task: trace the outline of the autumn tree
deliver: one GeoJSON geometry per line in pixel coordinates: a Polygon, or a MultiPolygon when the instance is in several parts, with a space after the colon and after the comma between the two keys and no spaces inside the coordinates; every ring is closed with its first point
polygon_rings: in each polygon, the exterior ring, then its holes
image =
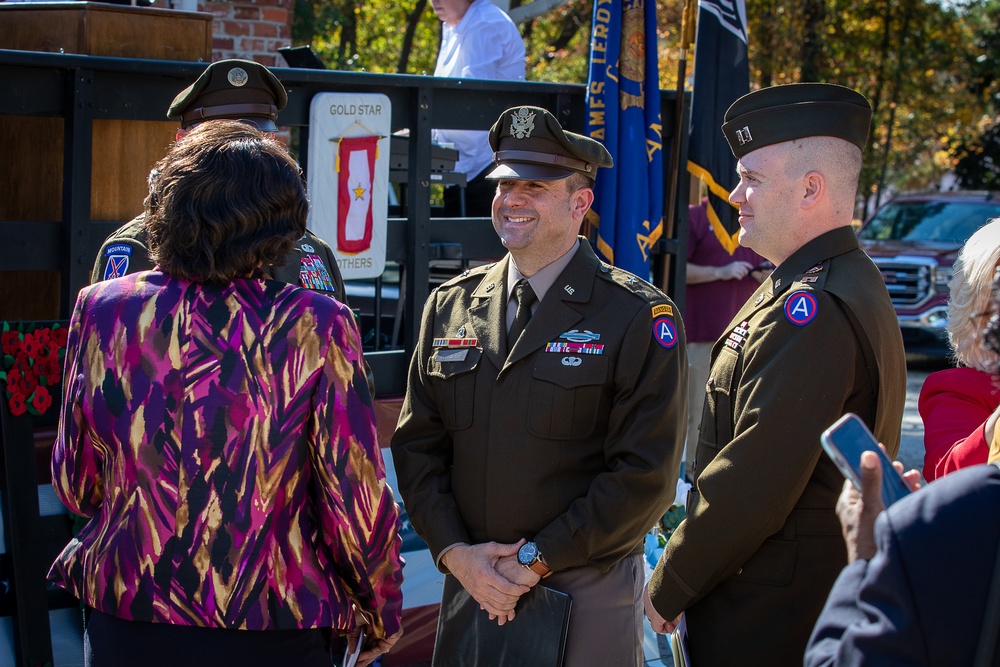
{"type": "MultiPolygon", "coordinates": [[[[872,103],[874,115],[861,183],[860,203],[871,206],[883,199],[887,191],[931,187],[964,156],[984,155],[993,137],[1000,88],[1000,0],[747,0],[751,88],[803,81],[827,81],[861,90],[872,103]]],[[[440,24],[426,0],[373,3],[356,0],[295,0],[294,43],[310,45],[330,68],[346,70],[432,74],[441,37],[440,24]]],[[[584,83],[586,79],[593,4],[591,0],[560,0],[553,9],[519,24],[526,46],[528,80],[584,83]]],[[[658,2],[660,77],[661,88],[676,89],[682,1],[658,2]]],[[[530,14],[532,2],[509,0],[511,16],[530,14]]],[[[688,62],[686,86],[690,87],[693,62],[688,62]]]]}

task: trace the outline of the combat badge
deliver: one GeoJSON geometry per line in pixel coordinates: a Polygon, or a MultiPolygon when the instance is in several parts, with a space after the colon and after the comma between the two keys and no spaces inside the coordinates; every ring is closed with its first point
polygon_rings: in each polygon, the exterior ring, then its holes
{"type": "Polygon", "coordinates": [[[660,317],[653,322],[652,332],[654,338],[658,344],[665,348],[670,349],[676,346],[677,342],[677,331],[675,323],[669,317],[660,317]]]}
{"type": "Polygon", "coordinates": [[[797,326],[804,326],[814,319],[818,310],[818,303],[816,298],[811,292],[803,291],[799,291],[789,295],[785,303],[784,312],[787,319],[793,324],[797,326]]]}
{"type": "Polygon", "coordinates": [[[125,244],[117,244],[108,247],[105,252],[108,261],[105,270],[103,280],[108,280],[121,277],[127,275],[130,257],[132,253],[132,246],[125,244]]]}

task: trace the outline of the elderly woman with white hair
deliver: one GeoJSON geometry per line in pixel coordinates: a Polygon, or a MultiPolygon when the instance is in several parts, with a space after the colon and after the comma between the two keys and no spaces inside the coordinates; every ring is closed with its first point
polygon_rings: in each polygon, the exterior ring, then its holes
{"type": "Polygon", "coordinates": [[[957,367],[933,373],[926,378],[919,397],[918,408],[924,423],[924,443],[925,453],[923,475],[928,482],[960,468],[987,462],[989,443],[987,431],[992,432],[992,424],[986,424],[1000,404],[1000,377],[996,373],[1000,355],[984,344],[983,333],[991,312],[993,281],[1000,259],[1000,218],[995,218],[979,229],[964,245],[956,261],[950,287],[948,335],[957,367]]]}

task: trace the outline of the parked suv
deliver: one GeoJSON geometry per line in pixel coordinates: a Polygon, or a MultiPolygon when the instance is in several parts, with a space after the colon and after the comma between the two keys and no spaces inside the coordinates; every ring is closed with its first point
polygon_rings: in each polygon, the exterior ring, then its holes
{"type": "Polygon", "coordinates": [[[907,352],[939,356],[949,352],[946,329],[947,317],[948,284],[952,275],[952,266],[964,242],[991,218],[1000,217],[1000,192],[945,192],[901,196],[885,204],[864,225],[858,234],[863,246],[881,271],[898,317],[907,352]]]}

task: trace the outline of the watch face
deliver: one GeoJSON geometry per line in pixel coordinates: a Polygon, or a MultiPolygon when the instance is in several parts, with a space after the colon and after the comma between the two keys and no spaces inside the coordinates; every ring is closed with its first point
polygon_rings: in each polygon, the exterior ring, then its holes
{"type": "Polygon", "coordinates": [[[518,561],[522,566],[527,566],[534,562],[538,556],[538,548],[536,543],[532,542],[528,542],[523,545],[520,548],[517,555],[518,561]]]}

